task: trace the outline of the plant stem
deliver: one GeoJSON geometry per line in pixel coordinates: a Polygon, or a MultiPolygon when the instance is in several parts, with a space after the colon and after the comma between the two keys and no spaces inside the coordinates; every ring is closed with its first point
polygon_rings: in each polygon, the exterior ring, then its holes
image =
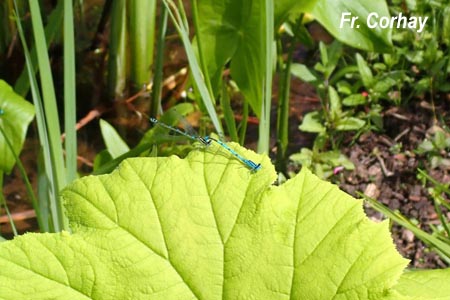
{"type": "Polygon", "coordinates": [[[3,177],[4,173],[2,172],[0,172],[0,206],[3,206],[8,217],[12,231],[13,231],[14,236],[17,236],[18,234],[13,218],[11,216],[9,209],[7,205],[6,200],[3,195],[2,186],[3,188],[3,177]]]}
{"type": "MultiPolygon", "coordinates": [[[[288,52],[288,56],[283,68],[283,64],[279,67],[283,69],[280,83],[280,93],[278,109],[277,136],[278,136],[277,145],[277,168],[279,172],[286,173],[286,152],[288,145],[289,121],[289,109],[291,74],[291,67],[293,59],[293,53],[295,49],[296,44],[296,40],[295,36],[291,39],[291,43],[288,52]]],[[[301,15],[295,26],[294,32],[296,32],[300,26],[304,15],[301,15]]]]}
{"type": "Polygon", "coordinates": [[[126,0],[127,8],[127,15],[129,39],[129,46],[127,46],[129,52],[130,72],[130,77],[132,84],[132,88],[133,92],[141,90],[143,85],[147,84],[150,80],[151,76],[151,69],[153,62],[154,33],[155,31],[155,22],[156,0],[126,0]]]}
{"type": "Polygon", "coordinates": [[[161,105],[161,95],[163,79],[164,50],[165,42],[165,38],[167,27],[168,13],[166,5],[161,5],[160,12],[160,17],[158,27],[159,29],[156,44],[157,42],[156,56],[154,68],[154,78],[152,92],[153,90],[150,111],[150,116],[155,117],[159,112],[161,105]]]}
{"type": "Polygon", "coordinates": [[[240,131],[239,143],[242,145],[244,145],[245,141],[248,124],[249,106],[248,101],[244,101],[243,106],[242,119],[239,126],[240,128],[239,133],[240,131]]]}
{"type": "MultiPolygon", "coordinates": [[[[35,211],[36,211],[37,219],[39,227],[42,228],[44,223],[44,221],[41,216],[38,202],[33,191],[31,184],[27,175],[24,167],[21,161],[15,151],[10,140],[9,139],[6,135],[2,127],[0,127],[0,132],[4,138],[7,145],[9,149],[13,155],[20,173],[22,178],[24,181],[26,187],[26,191],[29,198],[35,211]]],[[[5,205],[6,207],[6,203],[5,201],[5,205]]]]}
{"type": "Polygon", "coordinates": [[[258,152],[261,153],[269,153],[270,131],[270,115],[272,100],[271,102],[272,94],[272,78],[273,74],[272,69],[274,30],[274,4],[272,0],[265,0],[264,3],[264,32],[260,33],[264,36],[265,46],[265,50],[264,61],[260,62],[265,66],[265,73],[263,87],[263,98],[261,110],[261,115],[259,129],[258,152]]]}

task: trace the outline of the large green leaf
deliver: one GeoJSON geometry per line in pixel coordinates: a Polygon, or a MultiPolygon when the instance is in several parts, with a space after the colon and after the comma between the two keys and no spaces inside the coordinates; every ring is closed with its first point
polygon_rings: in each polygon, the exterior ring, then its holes
{"type": "Polygon", "coordinates": [[[367,25],[367,19],[370,13],[375,13],[380,17],[390,17],[386,1],[382,0],[372,1],[358,1],[336,0],[319,0],[309,12],[335,37],[339,40],[354,47],[369,51],[386,52],[391,50],[392,43],[391,40],[391,29],[382,29],[381,27],[369,28],[367,25]],[[358,22],[359,28],[356,26],[352,29],[349,22],[343,24],[342,28],[340,28],[341,23],[341,19],[346,12],[350,13],[352,17],[358,17],[358,22]]]}
{"type": "Polygon", "coordinates": [[[275,14],[275,24],[278,28],[284,22],[291,16],[301,14],[299,13],[312,10],[314,6],[319,0],[277,0],[274,2],[275,14]]]}
{"type": "Polygon", "coordinates": [[[125,160],[111,175],[83,177],[67,187],[63,194],[73,233],[45,234],[28,234],[0,244],[0,299],[211,299],[390,299],[413,299],[391,289],[407,263],[395,250],[386,222],[377,224],[367,219],[363,212],[361,203],[329,183],[320,180],[304,168],[299,175],[280,186],[272,186],[277,174],[267,158],[230,144],[240,154],[262,165],[262,169],[253,173],[221,147],[215,144],[204,150],[193,151],[185,160],[174,156],[163,158],[138,158],[125,160]]]}
{"type": "Polygon", "coordinates": [[[382,52],[389,51],[392,45],[391,40],[391,29],[383,29],[379,27],[373,28],[368,28],[367,23],[367,19],[370,13],[377,13],[379,17],[389,16],[387,5],[385,0],[369,1],[328,0],[303,1],[291,0],[276,1],[275,9],[276,8],[275,14],[276,24],[281,24],[289,14],[298,14],[299,11],[310,13],[335,37],[339,40],[354,47],[370,51],[378,51],[382,52]],[[357,17],[360,27],[351,28],[350,22],[345,22],[340,29],[342,14],[348,12],[352,15],[346,18],[357,17]]]}
{"type": "Polygon", "coordinates": [[[199,29],[198,35],[201,38],[203,55],[206,62],[211,80],[216,88],[221,83],[222,73],[225,63],[231,59],[237,49],[239,41],[239,32],[242,27],[245,20],[245,14],[249,11],[241,8],[249,3],[235,0],[204,0],[198,1],[199,29]]]}
{"type": "Polygon", "coordinates": [[[400,279],[395,289],[401,294],[405,296],[409,296],[415,300],[431,299],[436,300],[450,300],[450,273],[448,269],[444,270],[423,270],[411,272],[406,272],[400,279]]]}
{"type": "Polygon", "coordinates": [[[259,115],[261,111],[262,95],[262,85],[265,67],[264,60],[264,38],[263,34],[264,20],[263,1],[217,0],[203,0],[198,2],[199,17],[199,35],[202,41],[202,50],[209,73],[214,86],[217,87],[221,78],[224,65],[231,59],[231,74],[255,113],[259,115]]]}
{"type": "MultiPolygon", "coordinates": [[[[16,155],[18,155],[22,149],[25,138],[26,132],[30,123],[34,117],[34,109],[33,105],[14,92],[10,86],[4,81],[0,79],[0,126],[7,138],[11,143],[16,155]]],[[[0,133],[0,170],[9,174],[15,163],[15,159],[13,154],[7,144],[4,136],[0,133]]]]}

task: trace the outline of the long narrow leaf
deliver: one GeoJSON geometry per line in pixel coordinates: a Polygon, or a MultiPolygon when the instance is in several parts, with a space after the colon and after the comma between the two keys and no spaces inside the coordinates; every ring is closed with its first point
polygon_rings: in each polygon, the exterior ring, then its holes
{"type": "MultiPolygon", "coordinates": [[[[50,45],[56,37],[59,32],[60,34],[61,27],[63,20],[63,1],[58,1],[56,6],[49,16],[47,20],[48,22],[45,29],[45,36],[47,45],[50,45]]],[[[19,78],[16,82],[14,88],[16,92],[24,97],[28,92],[30,88],[30,83],[28,71],[26,66],[25,66],[19,78]]],[[[30,53],[30,59],[34,67],[33,72],[33,76],[38,69],[37,62],[37,58],[36,47],[32,47],[30,53]]]]}
{"type": "Polygon", "coordinates": [[[157,45],[156,55],[154,67],[154,75],[152,99],[151,103],[150,116],[155,117],[158,113],[160,109],[161,103],[161,95],[163,79],[164,50],[165,38],[167,27],[168,13],[166,5],[161,5],[160,12],[158,28],[157,45]]]}
{"type": "Polygon", "coordinates": [[[210,95],[213,97],[214,93],[212,88],[211,81],[208,70],[203,53],[202,41],[203,41],[199,27],[199,20],[198,11],[197,0],[191,0],[192,11],[194,27],[195,27],[196,37],[195,42],[196,40],[199,61],[202,73],[203,74],[205,83],[210,95]]]}
{"type": "Polygon", "coordinates": [[[439,250],[438,253],[445,256],[448,260],[450,257],[450,246],[436,237],[431,235],[420,229],[409,221],[408,219],[398,212],[394,212],[376,200],[369,197],[361,193],[359,195],[369,202],[374,209],[384,214],[395,222],[411,231],[421,240],[430,246],[439,250]]]}
{"type": "Polygon", "coordinates": [[[173,2],[169,0],[164,0],[164,5],[166,5],[170,16],[174,24],[178,31],[183,43],[189,63],[191,71],[193,77],[198,90],[202,98],[204,104],[207,110],[215,128],[219,136],[224,136],[223,131],[221,123],[219,119],[215,110],[214,103],[212,96],[209,92],[206,86],[205,81],[195,54],[193,48],[189,39],[188,31],[183,24],[182,17],[178,13],[177,9],[173,2]]]}
{"type": "Polygon", "coordinates": [[[77,177],[77,141],[75,125],[76,123],[76,84],[75,79],[76,75],[75,64],[75,51],[73,15],[73,5],[72,0],[65,0],[64,3],[64,91],[65,139],[66,164],[67,170],[66,178],[69,183],[77,177]]]}
{"type": "MultiPolygon", "coordinates": [[[[63,227],[60,225],[57,202],[59,201],[56,181],[52,167],[51,154],[45,116],[41,98],[37,82],[34,74],[34,70],[31,58],[21,24],[16,1],[14,2],[16,13],[16,24],[18,29],[18,33],[23,46],[25,59],[31,88],[32,97],[36,112],[37,124],[41,148],[43,152],[43,158],[45,166],[46,178],[48,181],[48,197],[42,199],[48,199],[49,207],[52,212],[51,214],[52,218],[51,222],[55,231],[60,231],[63,227]]],[[[51,223],[49,219],[47,223],[51,223]]]]}
{"type": "Polygon", "coordinates": [[[58,218],[62,229],[68,229],[68,222],[64,215],[64,211],[62,205],[59,200],[59,192],[66,184],[66,176],[61,142],[60,138],[61,134],[60,126],[53,81],[47,49],[42,19],[38,1],[29,1],[34,36],[37,52],[40,73],[41,84],[45,114],[45,117],[47,121],[49,142],[52,165],[52,169],[56,183],[55,190],[57,202],[56,206],[58,214],[58,218]]]}

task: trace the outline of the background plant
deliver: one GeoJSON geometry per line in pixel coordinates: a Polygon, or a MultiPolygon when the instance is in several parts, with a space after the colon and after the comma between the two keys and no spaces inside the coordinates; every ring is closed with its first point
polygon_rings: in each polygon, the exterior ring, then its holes
{"type": "Polygon", "coordinates": [[[349,135],[345,131],[349,130],[355,133],[354,138],[367,131],[383,131],[383,109],[391,104],[400,107],[411,104],[411,100],[430,95],[429,106],[434,110],[434,99],[442,93],[448,91],[448,55],[446,51],[449,39],[448,30],[449,19],[443,12],[448,10],[448,3],[441,1],[434,2],[412,1],[404,5],[398,1],[393,1],[389,9],[392,15],[402,14],[428,17],[430,26],[426,26],[424,32],[416,33],[407,29],[394,28],[392,33],[393,45],[391,53],[358,53],[346,48],[343,55],[335,55],[343,50],[336,50],[337,46],[320,46],[320,62],[311,67],[301,64],[293,64],[292,73],[297,77],[314,85],[321,101],[322,110],[306,114],[299,130],[318,134],[311,152],[306,149],[290,157],[296,164],[317,164],[317,174],[323,174],[321,170],[324,166],[328,170],[327,175],[331,174],[330,170],[338,165],[322,160],[311,158],[320,157],[317,153],[330,150],[339,151],[341,140],[349,135]],[[333,56],[340,59],[333,60],[333,56]]]}

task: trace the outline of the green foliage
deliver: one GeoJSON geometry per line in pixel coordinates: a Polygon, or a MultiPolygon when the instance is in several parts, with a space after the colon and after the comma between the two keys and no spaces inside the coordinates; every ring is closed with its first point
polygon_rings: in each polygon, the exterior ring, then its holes
{"type": "MultiPolygon", "coordinates": [[[[275,55],[271,54],[273,50],[271,43],[274,38],[270,24],[272,20],[270,1],[255,1],[251,2],[208,0],[198,2],[198,14],[203,17],[198,19],[196,29],[200,60],[204,62],[205,80],[211,79],[212,94],[216,95],[220,93],[219,87],[224,67],[230,61],[231,75],[254,112],[260,119],[258,150],[264,152],[268,152],[268,144],[270,117],[270,100],[271,68],[274,64],[275,55]]],[[[331,6],[322,1],[285,1],[274,1],[274,10],[275,30],[285,22],[298,19],[299,15],[304,12],[311,13],[330,31],[347,43],[366,49],[386,50],[390,47],[389,30],[360,30],[361,34],[354,34],[355,30],[347,28],[336,31],[341,10],[351,11],[356,15],[363,17],[370,11],[377,12],[381,15],[387,15],[387,10],[384,2],[380,2],[368,4],[353,4],[346,1],[334,1],[331,6]]],[[[279,121],[279,134],[285,145],[287,140],[286,113],[280,115],[283,120],[279,121]]],[[[289,73],[289,66],[285,69],[283,65],[278,65],[285,72],[289,73]]],[[[281,107],[289,107],[284,105],[282,100],[281,107]]]]}
{"type": "Polygon", "coordinates": [[[103,139],[107,149],[112,158],[116,158],[130,150],[128,146],[124,140],[120,136],[113,126],[104,120],[100,119],[100,127],[103,139]]]}
{"type": "Polygon", "coordinates": [[[445,131],[441,128],[437,126],[433,126],[432,129],[433,133],[427,138],[422,141],[418,146],[415,152],[421,155],[426,155],[427,158],[431,165],[431,168],[435,168],[440,167],[444,169],[450,169],[450,157],[446,154],[450,153],[450,133],[445,131]]]}
{"type": "Polygon", "coordinates": [[[179,34],[184,46],[189,63],[191,73],[195,85],[201,97],[202,104],[206,109],[216,130],[221,137],[223,134],[222,125],[217,115],[214,104],[215,104],[213,91],[212,90],[208,72],[204,67],[204,59],[202,56],[198,59],[194,52],[194,48],[190,41],[189,30],[189,26],[187,23],[187,17],[182,2],[179,2],[178,6],[171,0],[164,0],[164,4],[179,34]]]}
{"type": "Polygon", "coordinates": [[[155,24],[156,1],[152,0],[136,0],[124,1],[121,0],[113,2],[111,10],[111,19],[110,41],[108,65],[108,92],[111,99],[117,99],[122,97],[128,86],[127,80],[130,79],[132,91],[137,91],[141,90],[143,85],[150,83],[152,76],[153,55],[155,24]]]}
{"type": "MultiPolygon", "coordinates": [[[[439,28],[439,24],[447,24],[448,20],[439,10],[447,7],[443,3],[437,2],[414,5],[408,1],[410,14],[421,14],[430,18],[429,22],[430,26],[425,27],[419,38],[410,31],[395,28],[393,33],[394,45],[391,53],[387,54],[368,53],[364,54],[356,53],[354,58],[341,55],[342,51],[335,43],[329,46],[320,45],[320,61],[312,68],[302,65],[293,65],[292,72],[295,76],[314,85],[321,100],[322,111],[309,113],[305,116],[300,129],[304,131],[319,133],[321,139],[330,139],[331,149],[337,149],[344,130],[356,131],[358,135],[367,130],[383,130],[382,109],[383,100],[401,106],[413,97],[429,93],[433,97],[438,92],[445,92],[447,88],[448,66],[449,58],[442,45],[445,41],[446,31],[439,28]]],[[[439,156],[433,155],[433,166],[446,164],[447,160],[439,156]]],[[[434,147],[430,141],[425,141],[418,151],[430,151],[434,147]]],[[[399,3],[390,7],[391,12],[397,14],[403,11],[399,3]]]]}
{"type": "Polygon", "coordinates": [[[314,173],[320,178],[329,178],[337,172],[337,168],[342,167],[348,170],[352,170],[355,168],[353,163],[343,154],[339,150],[331,151],[323,151],[316,149],[311,150],[307,148],[302,148],[300,152],[290,156],[290,160],[292,160],[297,166],[301,166],[306,167],[312,169],[314,173]]]}
{"type": "MultiPolygon", "coordinates": [[[[382,213],[391,219],[391,220],[413,232],[416,237],[421,240],[430,248],[437,253],[448,263],[450,262],[450,248],[448,236],[445,235],[449,232],[448,228],[441,229],[437,229],[433,228],[435,232],[434,234],[427,233],[423,230],[413,222],[403,215],[398,211],[394,211],[379,202],[378,201],[360,193],[360,195],[366,199],[374,209],[382,213]]],[[[435,202],[435,207],[438,214],[441,208],[436,208],[443,203],[435,202]]],[[[441,222],[444,221],[443,224],[447,224],[446,221],[441,218],[441,222]]]]}
{"type": "Polygon", "coordinates": [[[152,77],[153,54],[155,25],[156,6],[157,0],[130,0],[132,1],[127,1],[129,42],[130,60],[130,78],[134,85],[135,90],[140,90],[144,84],[148,84],[152,77]]]}
{"type": "MultiPolygon", "coordinates": [[[[106,149],[98,153],[94,161],[94,170],[93,174],[97,175],[111,172],[126,158],[141,156],[155,156],[154,150],[157,150],[156,145],[167,143],[171,145],[166,148],[160,147],[160,155],[169,155],[175,153],[182,154],[192,149],[192,146],[188,145],[177,146],[176,143],[182,141],[186,142],[186,138],[183,136],[170,135],[165,128],[158,126],[152,128],[145,133],[138,145],[131,149],[126,144],[119,135],[114,128],[105,121],[101,121],[100,125],[106,149]]],[[[194,111],[194,106],[190,103],[181,103],[172,107],[161,116],[160,121],[171,126],[177,126],[181,119],[194,111]]]]}
{"type": "MultiPolygon", "coordinates": [[[[406,296],[411,296],[411,299],[415,299],[419,300],[426,299],[433,299],[438,300],[445,299],[449,299],[450,291],[450,286],[446,278],[448,274],[448,270],[436,270],[430,271],[422,270],[411,272],[406,272],[400,278],[396,288],[399,293],[406,296]]],[[[392,298],[395,299],[403,299],[401,298],[392,298]]]]}
{"type": "Polygon", "coordinates": [[[350,12],[352,16],[358,16],[360,20],[366,20],[369,13],[376,13],[380,16],[389,16],[389,11],[385,1],[375,1],[351,2],[344,0],[335,1],[319,0],[312,8],[310,12],[329,32],[339,40],[353,47],[368,51],[385,52],[391,51],[392,43],[390,39],[391,29],[372,28],[368,28],[364,21],[362,22],[361,27],[356,30],[347,25],[340,28],[341,18],[343,12],[350,12]]]}
{"type": "MultiPolygon", "coordinates": [[[[301,64],[293,64],[291,71],[293,75],[315,86],[321,101],[322,110],[306,113],[299,129],[306,132],[317,133],[312,151],[305,148],[290,157],[295,163],[307,166],[313,169],[315,174],[323,178],[327,178],[333,174],[333,167],[343,167],[350,170],[354,168],[353,164],[338,150],[340,143],[346,132],[351,131],[361,132],[369,128],[369,114],[365,114],[357,110],[358,104],[366,104],[366,97],[360,94],[356,94],[355,87],[346,81],[338,81],[345,74],[340,71],[336,71],[343,51],[341,43],[337,41],[328,46],[322,43],[319,44],[320,56],[320,62],[316,63],[313,69],[301,64]],[[350,94],[342,100],[338,92],[350,94]],[[337,91],[331,84],[336,82],[337,91]]],[[[366,81],[372,78],[370,71],[366,69],[366,81]]],[[[357,70],[357,68],[347,67],[346,69],[357,70]]]]}
{"type": "MultiPolygon", "coordinates": [[[[317,178],[304,168],[301,173],[281,186],[271,186],[276,175],[267,157],[259,156],[232,144],[233,149],[262,165],[262,169],[253,173],[228,152],[216,144],[190,154],[184,161],[175,157],[123,159],[134,156],[155,156],[157,144],[168,143],[157,149],[162,154],[193,149],[190,145],[180,146],[173,143],[181,137],[167,135],[166,130],[156,127],[148,131],[138,146],[130,149],[110,125],[101,120],[101,127],[107,150],[97,155],[93,173],[100,174],[117,169],[110,175],[85,177],[69,186],[63,193],[72,233],[46,234],[28,234],[0,245],[0,299],[193,299],[286,299],[443,299],[449,295],[448,287],[441,283],[450,280],[449,271],[401,273],[406,263],[395,251],[387,231],[387,223],[373,224],[364,217],[359,202],[317,178]]],[[[329,177],[339,168],[353,169],[353,164],[337,149],[348,131],[360,132],[382,128],[381,101],[390,101],[400,106],[405,87],[415,87],[414,95],[450,90],[447,80],[449,65],[448,53],[441,46],[450,44],[448,8],[438,1],[424,2],[407,1],[410,11],[425,13],[435,19],[432,32],[425,32],[419,38],[401,30],[393,30],[396,48],[391,49],[390,30],[337,28],[341,14],[345,10],[363,19],[371,12],[388,15],[385,1],[361,3],[319,0],[315,1],[222,1],[216,0],[192,1],[196,39],[191,43],[187,17],[181,5],[165,0],[165,5],[181,37],[189,60],[192,77],[218,133],[222,135],[221,122],[216,113],[216,96],[220,95],[225,120],[233,139],[244,141],[246,120],[237,128],[222,78],[224,66],[231,62],[231,76],[245,97],[243,119],[247,118],[249,105],[260,119],[260,145],[269,141],[271,79],[275,58],[286,79],[290,82],[289,72],[316,86],[322,105],[322,111],[308,113],[300,126],[301,130],[318,134],[312,150],[304,148],[290,157],[295,163],[310,167],[321,177],[329,177]],[[273,54],[274,30],[284,24],[294,35],[292,42],[309,40],[301,21],[305,12],[311,14],[342,42],[364,50],[393,52],[388,54],[357,53],[349,58],[338,41],[328,46],[319,44],[320,60],[313,68],[283,60],[284,51],[280,46],[278,56],[273,54]]],[[[51,126],[59,123],[45,40],[53,40],[61,28],[62,1],[59,1],[44,32],[37,3],[32,4],[32,18],[37,48],[39,67],[32,66],[37,59],[28,53],[23,32],[19,30],[27,58],[27,71],[38,116],[38,127],[44,152],[46,172],[40,194],[42,199],[57,199],[60,190],[71,177],[62,177],[69,160],[64,161],[60,147],[60,130],[51,126]],[[38,86],[34,76],[36,68],[42,77],[42,86],[38,86]],[[43,106],[39,91],[44,92],[43,106]]],[[[121,94],[129,68],[123,61],[137,58],[131,68],[138,85],[149,80],[151,67],[155,1],[114,1],[110,62],[114,67],[109,74],[113,79],[111,86],[121,94]],[[134,54],[129,57],[125,53],[127,33],[132,42],[134,54]]],[[[14,107],[3,106],[0,80],[0,126],[21,120],[12,136],[19,153],[26,129],[33,116],[32,107],[27,112],[27,118],[10,117],[14,107]]],[[[42,201],[44,221],[38,216],[42,230],[56,231],[67,227],[59,202],[42,201]]],[[[449,148],[448,138],[437,133],[433,138],[423,143],[418,151],[436,158],[449,148]]],[[[65,66],[72,86],[70,109],[66,106],[66,128],[73,128],[75,112],[74,75],[74,55],[66,51],[64,57],[73,57],[65,66]]],[[[413,231],[442,253],[450,253],[441,238],[450,232],[445,225],[434,229],[439,238],[413,231]]],[[[441,195],[447,192],[448,186],[436,185],[430,191],[436,203],[446,205],[441,195]]],[[[160,117],[167,124],[177,127],[178,119],[172,109],[160,117]]],[[[191,104],[181,104],[177,110],[182,116],[194,110],[191,104]]],[[[65,38],[70,35],[70,11],[66,9],[65,38]]],[[[67,154],[75,163],[76,151],[74,134],[70,143],[75,150],[67,154]]],[[[0,153],[8,153],[2,141],[0,135],[0,153]]],[[[76,46],[67,38],[65,50],[76,46]]],[[[0,156],[0,167],[3,159],[13,163],[12,157],[0,156]]],[[[18,82],[24,94],[29,86],[18,82]]],[[[159,108],[159,99],[152,109],[154,114],[159,108]]],[[[0,52],[4,49],[0,33],[0,52]]],[[[165,41],[163,30],[159,41],[165,41]]],[[[442,165],[446,159],[434,163],[442,165]]]]}
{"type": "MultiPolygon", "coordinates": [[[[47,22],[45,28],[45,38],[47,45],[51,45],[57,40],[61,33],[61,29],[63,25],[64,11],[64,1],[58,1],[54,10],[46,18],[47,22]]],[[[18,94],[24,97],[26,96],[30,89],[30,80],[28,70],[26,66],[25,66],[22,71],[21,75],[17,80],[15,84],[14,89],[18,94]]],[[[34,67],[32,72],[34,75],[39,68],[37,61],[37,54],[35,46],[30,46],[30,64],[34,67]]],[[[21,14],[20,15],[26,14],[28,8],[25,1],[15,1],[18,6],[18,9],[21,14]]]]}
{"type": "Polygon", "coordinates": [[[310,13],[315,18],[334,36],[341,41],[353,47],[370,51],[386,52],[391,50],[390,30],[386,29],[370,29],[364,24],[357,30],[348,26],[344,26],[340,29],[340,23],[342,12],[349,12],[354,16],[358,16],[360,20],[366,19],[369,13],[375,12],[380,16],[388,16],[389,12],[385,1],[381,1],[349,2],[344,0],[330,1],[322,0],[308,1],[283,0],[279,1],[275,1],[275,16],[276,24],[280,25],[289,17],[300,12],[310,13]]]}
{"type": "Polygon", "coordinates": [[[13,8],[11,4],[13,4],[11,2],[7,1],[2,1],[0,4],[0,28],[4,29],[0,31],[0,55],[4,55],[6,51],[11,40],[11,30],[4,30],[7,29],[12,29],[13,27],[13,23],[8,17],[13,8]]]}
{"type": "MultiPolygon", "coordinates": [[[[314,143],[337,151],[344,130],[354,131],[358,134],[370,130],[383,130],[382,103],[391,103],[398,106],[407,103],[408,99],[428,93],[433,97],[438,92],[447,92],[450,88],[448,84],[449,54],[444,45],[448,43],[448,31],[449,17],[442,12],[449,11],[448,4],[441,1],[425,2],[407,1],[409,15],[418,15],[429,18],[428,24],[420,34],[407,30],[394,28],[393,33],[394,46],[390,54],[364,53],[356,53],[354,57],[343,56],[341,47],[336,42],[329,46],[319,45],[320,61],[312,68],[299,64],[294,64],[291,71],[293,75],[314,85],[321,100],[322,111],[306,113],[299,130],[320,134],[316,138],[331,142],[331,147],[325,143],[314,143]]],[[[440,132],[435,138],[426,140],[420,145],[417,152],[421,154],[426,152],[431,161],[432,167],[443,166],[450,166],[447,158],[438,153],[446,150],[445,139],[440,132]]],[[[393,0],[394,4],[389,8],[392,14],[404,13],[403,2],[393,0]]],[[[320,152],[328,149],[319,148],[320,152]]]]}
{"type": "MultiPolygon", "coordinates": [[[[185,161],[176,157],[162,158],[142,158],[126,160],[112,175],[83,177],[66,188],[63,195],[73,233],[43,234],[29,234],[1,244],[0,250],[3,266],[0,270],[0,296],[5,299],[140,299],[190,299],[195,298],[218,299],[256,298],[261,299],[283,299],[287,296],[297,299],[327,299],[338,296],[348,299],[395,299],[415,299],[406,287],[412,283],[403,279],[402,270],[407,262],[397,254],[388,233],[387,222],[375,224],[364,216],[360,202],[342,192],[338,188],[320,180],[305,169],[296,177],[278,187],[270,186],[275,178],[275,172],[267,157],[255,155],[233,144],[233,148],[251,159],[262,163],[262,169],[255,173],[249,172],[239,161],[223,153],[221,147],[203,151],[193,151],[185,161]],[[395,283],[400,278],[404,290],[397,290],[395,283]]],[[[423,284],[434,287],[424,299],[444,293],[447,287],[423,284]]],[[[438,274],[443,281],[450,276],[447,270],[438,274]]],[[[425,275],[430,278],[437,273],[431,271],[425,275]]]]}
{"type": "MultiPolygon", "coordinates": [[[[37,60],[39,67],[40,87],[34,73],[36,69],[33,65],[33,61],[28,47],[17,6],[14,0],[15,6],[16,20],[16,24],[24,52],[28,77],[31,89],[31,93],[36,111],[36,117],[43,162],[39,162],[45,172],[45,176],[40,177],[38,192],[41,197],[40,206],[41,210],[36,212],[40,220],[39,224],[44,231],[59,231],[68,227],[67,220],[62,209],[62,205],[59,201],[59,192],[72,177],[66,173],[65,165],[61,142],[61,133],[59,123],[59,116],[56,101],[56,97],[47,49],[46,38],[44,31],[40,8],[38,2],[29,2],[30,8],[33,32],[36,50],[37,60]],[[45,215],[44,221],[40,218],[45,215]]],[[[66,114],[75,114],[74,109],[66,114]]],[[[70,153],[70,158],[73,158],[76,153],[70,153]]],[[[75,134],[71,134],[71,138],[75,138],[75,134]]],[[[74,130],[74,125],[69,130],[74,130]]],[[[68,101],[75,101],[75,99],[71,99],[68,101]]],[[[70,78],[74,78],[73,73],[70,78]]],[[[68,80],[68,85],[72,82],[68,80]]]]}
{"type": "Polygon", "coordinates": [[[19,155],[22,149],[28,127],[34,117],[34,110],[33,105],[14,92],[10,86],[4,81],[0,79],[0,109],[2,112],[0,116],[0,172],[10,173],[16,161],[14,156],[5,140],[5,136],[10,141],[16,155],[19,155]]]}

